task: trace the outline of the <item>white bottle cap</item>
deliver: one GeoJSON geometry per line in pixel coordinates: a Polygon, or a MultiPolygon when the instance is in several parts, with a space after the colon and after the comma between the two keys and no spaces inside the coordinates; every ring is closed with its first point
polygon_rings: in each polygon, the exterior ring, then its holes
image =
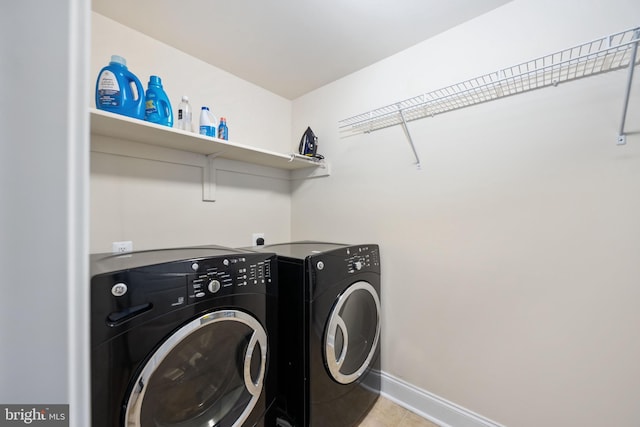
{"type": "Polygon", "coordinates": [[[111,58],[111,62],[119,63],[120,64],[124,66],[126,66],[126,60],[124,57],[117,55],[112,55],[111,58]]]}

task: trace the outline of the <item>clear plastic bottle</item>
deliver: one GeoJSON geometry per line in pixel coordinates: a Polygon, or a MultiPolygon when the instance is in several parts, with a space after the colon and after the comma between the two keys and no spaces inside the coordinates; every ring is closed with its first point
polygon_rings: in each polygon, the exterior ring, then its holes
{"type": "Polygon", "coordinates": [[[178,108],[176,124],[176,128],[187,131],[192,132],[192,112],[188,96],[182,96],[182,98],[178,108]]]}

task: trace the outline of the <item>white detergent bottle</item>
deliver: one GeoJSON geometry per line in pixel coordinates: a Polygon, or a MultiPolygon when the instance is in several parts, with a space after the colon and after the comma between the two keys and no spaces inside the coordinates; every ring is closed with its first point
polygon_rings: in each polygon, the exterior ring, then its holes
{"type": "Polygon", "coordinates": [[[214,137],[216,136],[217,121],[214,115],[212,114],[207,106],[202,106],[201,110],[200,119],[200,123],[199,134],[214,137]]]}

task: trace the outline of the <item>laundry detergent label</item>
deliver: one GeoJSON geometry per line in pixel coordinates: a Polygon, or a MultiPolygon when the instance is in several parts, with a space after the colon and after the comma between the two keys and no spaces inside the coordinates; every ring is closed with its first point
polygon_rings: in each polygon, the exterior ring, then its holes
{"type": "Polygon", "coordinates": [[[120,85],[115,74],[108,70],[104,70],[101,74],[98,80],[98,101],[101,106],[119,106],[121,103],[121,90],[120,85]]]}
{"type": "Polygon", "coordinates": [[[158,110],[156,102],[154,99],[147,99],[145,105],[145,113],[147,117],[153,114],[158,114],[158,110]]]}
{"type": "Polygon", "coordinates": [[[213,126],[205,125],[201,125],[199,128],[199,132],[202,136],[203,135],[214,137],[215,135],[215,131],[213,126]]]}

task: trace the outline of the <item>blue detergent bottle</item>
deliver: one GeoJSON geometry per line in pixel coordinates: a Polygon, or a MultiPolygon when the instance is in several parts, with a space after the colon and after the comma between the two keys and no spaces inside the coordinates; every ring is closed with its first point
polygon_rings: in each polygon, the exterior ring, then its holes
{"type": "Polygon", "coordinates": [[[139,79],[127,68],[125,58],[117,55],[112,55],[109,65],[103,68],[99,73],[96,84],[95,102],[98,109],[104,110],[131,117],[140,119],[144,119],[145,114],[144,101],[144,89],[139,79]]]}
{"type": "Polygon", "coordinates": [[[145,94],[145,120],[154,123],[171,127],[173,126],[173,117],[171,104],[163,88],[161,78],[152,74],[148,83],[148,88],[145,94]]]}
{"type": "Polygon", "coordinates": [[[221,117],[219,122],[218,133],[218,139],[227,140],[228,140],[228,129],[225,117],[221,117]]]}

